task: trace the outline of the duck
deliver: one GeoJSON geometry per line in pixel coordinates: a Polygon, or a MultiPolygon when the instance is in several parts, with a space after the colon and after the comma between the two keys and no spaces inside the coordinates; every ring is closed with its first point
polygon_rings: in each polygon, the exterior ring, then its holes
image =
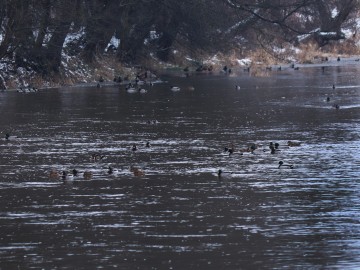
{"type": "Polygon", "coordinates": [[[288,141],[288,146],[293,147],[299,146],[302,144],[299,142],[288,141]]]}
{"type": "Polygon", "coordinates": [[[62,174],[62,176],[61,176],[63,180],[73,180],[74,176],[75,175],[70,174],[69,175],[67,171],[63,171],[62,174]]]}
{"type": "Polygon", "coordinates": [[[171,88],[171,91],[175,92],[180,91],[180,87],[175,86],[171,86],[170,90],[171,88]]]}
{"type": "Polygon", "coordinates": [[[58,179],[60,175],[59,174],[57,171],[53,170],[51,170],[49,174],[49,178],[52,179],[58,179]]]}
{"type": "Polygon", "coordinates": [[[5,136],[5,140],[7,141],[16,140],[20,138],[18,136],[14,136],[9,133],[6,133],[5,136]]]}
{"type": "Polygon", "coordinates": [[[144,94],[148,92],[147,90],[142,88],[142,89],[139,90],[139,93],[144,94]]]}
{"type": "Polygon", "coordinates": [[[221,179],[223,177],[228,178],[232,177],[230,176],[236,172],[234,172],[224,171],[220,169],[219,169],[217,173],[218,178],[221,179]],[[226,176],[223,175],[226,174],[226,176]]]}
{"type": "Polygon", "coordinates": [[[128,88],[126,91],[129,93],[137,93],[138,91],[136,88],[132,87],[128,88]]]}
{"type": "Polygon", "coordinates": [[[238,85],[237,84],[235,88],[237,89],[235,90],[240,90],[242,88],[238,85]]]}
{"type": "Polygon", "coordinates": [[[150,148],[150,142],[146,142],[145,147],[150,148]]]}
{"type": "Polygon", "coordinates": [[[84,179],[86,180],[90,180],[92,178],[93,174],[91,171],[85,171],[83,174],[84,179]]]}
{"type": "Polygon", "coordinates": [[[269,147],[270,149],[274,148],[274,149],[278,150],[279,146],[279,143],[276,143],[270,142],[269,147]]]}
{"type": "Polygon", "coordinates": [[[133,152],[137,151],[137,147],[136,144],[133,144],[132,146],[132,150],[133,152]]]}
{"type": "Polygon", "coordinates": [[[253,143],[254,144],[251,144],[248,148],[252,154],[257,148],[257,145],[253,143]]]}
{"type": "Polygon", "coordinates": [[[18,90],[17,88],[17,92],[20,93],[25,93],[26,91],[26,89],[23,89],[21,86],[18,90]]]}
{"type": "Polygon", "coordinates": [[[91,160],[94,161],[99,161],[105,158],[105,155],[101,155],[100,153],[93,153],[91,156],[91,160]]]}
{"type": "Polygon", "coordinates": [[[130,170],[133,174],[133,175],[138,177],[143,176],[146,174],[140,169],[136,167],[132,166],[130,166],[130,170]]]}
{"type": "Polygon", "coordinates": [[[120,172],[118,170],[113,168],[110,166],[109,165],[107,173],[110,175],[116,175],[120,172]]]}
{"type": "Polygon", "coordinates": [[[339,104],[335,104],[332,106],[336,109],[340,109],[340,105],[339,104]]]}
{"type": "Polygon", "coordinates": [[[224,152],[228,152],[230,157],[234,152],[235,149],[234,144],[235,143],[230,143],[229,146],[230,147],[224,147],[224,152]]]}
{"type": "Polygon", "coordinates": [[[284,162],[283,161],[279,161],[279,163],[277,164],[279,164],[278,168],[280,169],[282,167],[287,167],[291,169],[295,168],[294,167],[293,165],[289,164],[284,164],[284,162]]]}

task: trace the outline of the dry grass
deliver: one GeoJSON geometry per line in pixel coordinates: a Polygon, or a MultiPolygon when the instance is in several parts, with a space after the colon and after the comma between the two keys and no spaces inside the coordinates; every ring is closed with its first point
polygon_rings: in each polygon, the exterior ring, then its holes
{"type": "Polygon", "coordinates": [[[335,42],[331,43],[323,48],[322,51],[326,53],[338,56],[339,55],[345,56],[358,55],[360,54],[360,48],[356,45],[359,44],[359,39],[358,41],[357,37],[353,37],[353,38],[345,40],[339,42],[335,42]]]}
{"type": "Polygon", "coordinates": [[[309,64],[314,63],[314,60],[322,57],[326,57],[328,55],[323,55],[320,50],[317,44],[316,44],[312,42],[308,42],[310,43],[302,44],[299,47],[300,51],[297,55],[296,57],[299,63],[305,64],[309,64]]]}

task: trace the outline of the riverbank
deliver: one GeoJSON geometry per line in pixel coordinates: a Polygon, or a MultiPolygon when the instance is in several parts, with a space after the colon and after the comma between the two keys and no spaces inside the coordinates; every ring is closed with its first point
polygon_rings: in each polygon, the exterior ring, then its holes
{"type": "Polygon", "coordinates": [[[59,73],[43,76],[25,68],[17,68],[10,62],[0,64],[0,89],[8,91],[15,90],[22,88],[32,88],[43,89],[64,87],[97,85],[100,79],[103,80],[102,85],[107,86],[119,84],[118,79],[125,81],[134,81],[139,74],[149,73],[154,79],[163,74],[176,73],[186,76],[191,76],[195,74],[208,73],[215,74],[227,72],[230,76],[235,76],[245,72],[254,77],[264,77],[271,76],[271,72],[276,70],[297,69],[310,67],[352,65],[359,64],[360,56],[348,55],[323,54],[314,56],[311,60],[303,61],[299,60],[294,57],[288,57],[286,61],[264,61],[264,59],[246,58],[238,59],[233,55],[229,56],[217,55],[202,61],[197,61],[190,59],[176,64],[162,63],[154,60],[147,63],[147,67],[137,66],[126,66],[117,61],[110,55],[100,58],[93,64],[89,65],[74,57],[64,57],[62,67],[59,73]]]}

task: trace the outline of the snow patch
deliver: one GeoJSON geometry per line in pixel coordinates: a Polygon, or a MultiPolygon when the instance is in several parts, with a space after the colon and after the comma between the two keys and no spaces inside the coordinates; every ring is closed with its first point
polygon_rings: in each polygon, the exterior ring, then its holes
{"type": "Polygon", "coordinates": [[[114,34],[114,37],[113,35],[105,50],[106,53],[110,48],[117,49],[119,48],[120,43],[120,39],[116,38],[114,34]]]}
{"type": "Polygon", "coordinates": [[[242,59],[237,59],[238,64],[241,66],[246,66],[251,65],[252,61],[250,58],[246,58],[242,59]]]}

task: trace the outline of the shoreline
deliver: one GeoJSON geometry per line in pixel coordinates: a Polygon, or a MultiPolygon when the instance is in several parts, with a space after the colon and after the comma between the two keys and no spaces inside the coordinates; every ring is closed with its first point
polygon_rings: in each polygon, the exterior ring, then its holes
{"type": "MultiPolygon", "coordinates": [[[[258,63],[246,65],[229,65],[232,71],[231,76],[239,75],[247,73],[254,77],[264,77],[260,74],[265,72],[269,76],[276,71],[280,70],[283,71],[313,68],[319,68],[349,66],[353,66],[360,65],[360,56],[340,57],[339,55],[340,60],[336,57],[331,57],[326,61],[320,61],[313,63],[297,63],[295,62],[291,63],[273,64],[267,66],[261,63],[258,63]]],[[[183,68],[179,66],[172,66],[154,70],[152,73],[158,74],[155,79],[155,83],[167,83],[161,80],[161,76],[173,76],[177,77],[181,76],[186,77],[192,77],[198,75],[213,75],[215,76],[224,74],[222,68],[217,68],[212,71],[196,71],[195,67],[191,68],[188,72],[183,71],[183,68]]],[[[88,81],[76,82],[71,84],[67,83],[60,83],[49,86],[51,82],[47,81],[35,89],[41,90],[63,88],[90,87],[92,86],[97,87],[98,82],[92,78],[88,81]]],[[[101,83],[101,87],[112,86],[121,86],[136,81],[134,79],[119,82],[115,82],[111,80],[107,80],[101,83]]],[[[1,89],[0,92],[14,92],[19,90],[19,88],[9,88],[5,89],[1,89]]],[[[130,68],[131,72],[131,77],[136,77],[136,66],[130,68]]],[[[18,81],[23,80],[20,75],[13,80],[18,81]]],[[[30,83],[26,88],[34,84],[30,83]]],[[[216,65],[221,67],[220,65],[216,64],[216,65]]]]}

